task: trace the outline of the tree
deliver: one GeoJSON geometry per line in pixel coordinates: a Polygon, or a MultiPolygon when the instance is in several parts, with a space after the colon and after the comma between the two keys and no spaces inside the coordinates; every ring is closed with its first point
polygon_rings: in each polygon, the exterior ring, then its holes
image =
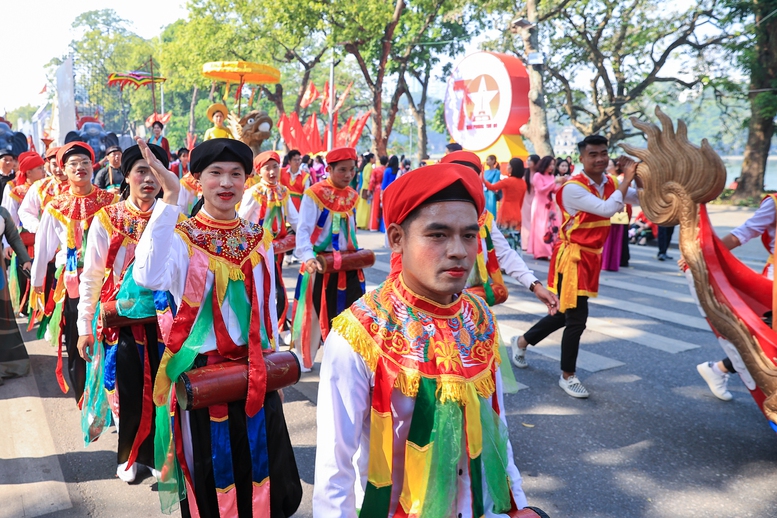
{"type": "Polygon", "coordinates": [[[732,18],[737,19],[753,20],[753,25],[748,25],[746,33],[749,37],[733,49],[740,52],[740,61],[744,69],[749,71],[748,99],[750,106],[750,117],[747,125],[748,133],[740,179],[733,199],[743,199],[760,196],[764,186],[764,176],[768,155],[775,129],[775,116],[777,116],[777,0],[732,1],[732,18]]]}

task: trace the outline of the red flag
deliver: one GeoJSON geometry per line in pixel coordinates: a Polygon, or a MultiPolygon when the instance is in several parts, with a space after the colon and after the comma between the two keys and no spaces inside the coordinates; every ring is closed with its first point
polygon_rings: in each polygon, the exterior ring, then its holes
{"type": "Polygon", "coordinates": [[[321,107],[320,113],[329,113],[330,108],[329,103],[329,97],[330,89],[328,81],[326,81],[324,87],[324,91],[322,96],[321,107]]]}
{"type": "Polygon", "coordinates": [[[293,136],[290,130],[290,121],[285,113],[281,115],[277,125],[280,134],[287,146],[291,149],[295,148],[295,144],[293,141],[293,136]]]}
{"type": "Polygon", "coordinates": [[[353,85],[352,81],[346,88],[339,98],[334,108],[334,112],[335,112],[339,111],[342,107],[353,85]]]}
{"type": "Polygon", "coordinates": [[[345,123],[343,124],[341,128],[337,129],[335,134],[336,136],[334,143],[334,147],[344,147],[348,146],[349,134],[352,121],[353,117],[349,117],[345,123]]]}
{"type": "Polygon", "coordinates": [[[326,150],[326,146],[322,142],[320,131],[319,131],[317,115],[314,113],[308,120],[311,129],[308,135],[308,139],[311,147],[311,154],[319,153],[326,150]]]}
{"type": "Polygon", "coordinates": [[[305,135],[303,128],[296,112],[293,112],[289,118],[290,124],[290,130],[295,144],[294,148],[300,151],[300,153],[304,155],[309,153],[309,144],[305,135]]]}
{"type": "Polygon", "coordinates": [[[40,92],[39,91],[39,95],[47,92],[47,85],[44,85],[44,86],[40,92]]]}
{"type": "Polygon", "coordinates": [[[372,112],[368,111],[356,119],[353,124],[346,145],[350,147],[356,147],[366,124],[370,117],[372,112]]]}
{"type": "Polygon", "coordinates": [[[300,103],[300,108],[304,109],[311,105],[315,100],[319,98],[321,94],[317,90],[313,82],[310,82],[306,91],[300,103]]]}

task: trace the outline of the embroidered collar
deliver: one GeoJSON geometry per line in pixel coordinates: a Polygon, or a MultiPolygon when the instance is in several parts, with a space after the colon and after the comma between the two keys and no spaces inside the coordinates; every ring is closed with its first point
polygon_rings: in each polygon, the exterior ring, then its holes
{"type": "Polygon", "coordinates": [[[406,285],[402,273],[394,279],[393,289],[397,296],[406,303],[408,307],[411,307],[436,317],[445,319],[455,317],[460,313],[462,302],[462,297],[457,295],[456,300],[449,304],[443,305],[415,293],[406,285]]]}

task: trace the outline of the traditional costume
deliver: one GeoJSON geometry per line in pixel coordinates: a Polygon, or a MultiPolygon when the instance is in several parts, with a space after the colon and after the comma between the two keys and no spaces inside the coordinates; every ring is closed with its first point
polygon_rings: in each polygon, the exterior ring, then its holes
{"type": "Polygon", "coordinates": [[[210,121],[214,123],[214,126],[206,130],[203,141],[219,138],[226,138],[233,139],[235,138],[229,129],[221,125],[216,125],[213,116],[218,112],[222,113],[225,121],[229,110],[224,104],[218,103],[214,103],[207,109],[207,116],[210,121]]]}
{"type": "MultiPolygon", "coordinates": [[[[312,368],[321,339],[326,339],[332,320],[364,294],[365,287],[364,274],[361,268],[346,270],[342,268],[342,255],[346,252],[353,252],[359,249],[356,234],[355,209],[358,198],[357,192],[349,187],[338,189],[330,178],[315,184],[306,190],[302,199],[296,235],[296,255],[303,263],[297,283],[293,313],[292,341],[296,351],[301,355],[303,372],[312,368]],[[333,259],[336,271],[310,274],[305,268],[305,262],[316,258],[321,254],[329,254],[333,259]]],[[[338,148],[329,152],[326,159],[330,167],[343,160],[357,160],[354,148],[338,148]]]]}
{"type": "Polygon", "coordinates": [[[275,280],[277,315],[280,325],[286,320],[288,311],[288,300],[282,274],[282,267],[284,255],[287,250],[293,249],[294,245],[293,231],[298,223],[298,212],[291,200],[288,189],[279,183],[272,185],[265,182],[261,177],[260,170],[268,162],[273,160],[280,164],[280,159],[276,151],[266,151],[256,156],[254,160],[255,175],[259,178],[259,182],[245,191],[237,214],[242,218],[250,222],[261,226],[273,236],[273,244],[275,255],[275,280]],[[279,245],[284,248],[280,250],[279,245]]]}
{"type": "Polygon", "coordinates": [[[310,175],[305,173],[301,168],[296,171],[298,172],[292,172],[289,167],[281,169],[281,182],[288,190],[295,208],[299,211],[304,192],[312,185],[310,175]]]}
{"type": "MultiPolygon", "coordinates": [[[[53,199],[69,190],[69,183],[66,178],[61,180],[57,175],[52,175],[44,178],[32,184],[27,194],[20,205],[18,213],[21,224],[26,230],[34,234],[38,229],[43,211],[48,203],[53,199]]],[[[50,147],[46,154],[46,160],[56,159],[56,154],[60,147],[50,147]]]]}
{"type": "Polygon", "coordinates": [[[197,178],[194,177],[191,172],[187,172],[180,180],[181,188],[179,192],[178,202],[178,206],[184,216],[188,217],[191,215],[195,205],[199,202],[202,196],[202,191],[201,186],[197,178]]]}
{"type": "Polygon", "coordinates": [[[381,192],[381,187],[386,166],[382,164],[373,168],[369,184],[369,189],[371,194],[372,200],[369,230],[372,231],[379,231],[381,226],[382,213],[381,192]]]}
{"type": "MultiPolygon", "coordinates": [[[[17,229],[30,257],[33,257],[35,235],[23,228],[19,215],[19,209],[24,199],[28,195],[32,183],[26,174],[36,168],[42,168],[44,161],[42,157],[33,151],[23,152],[19,157],[19,171],[16,178],[16,186],[6,192],[6,196],[2,205],[9,213],[13,222],[17,229]]],[[[20,262],[18,256],[14,254],[11,260],[9,286],[14,311],[26,314],[30,287],[29,279],[22,269],[23,260],[20,262]]]]}
{"type": "Polygon", "coordinates": [[[565,327],[561,345],[561,371],[568,373],[575,373],[580,338],[585,328],[588,314],[588,297],[597,297],[602,258],[602,249],[609,232],[610,218],[617,212],[623,209],[624,203],[638,203],[636,190],[629,187],[625,201],[613,177],[603,174],[601,183],[597,184],[583,172],[571,177],[556,193],[556,199],[563,216],[563,223],[559,231],[559,239],[553,250],[548,277],[548,289],[558,294],[560,303],[559,313],[544,317],[523,336],[530,345],[534,345],[556,330],[565,327]]]}
{"type": "MultiPolygon", "coordinates": [[[[85,362],[77,351],[78,334],[76,325],[79,294],[78,282],[83,264],[83,255],[87,240],[88,230],[97,211],[115,201],[115,194],[93,187],[88,195],[77,195],[67,191],[49,202],[42,216],[35,238],[34,257],[31,279],[32,288],[44,286],[49,260],[56,258],[56,286],[46,303],[45,316],[40,323],[39,334],[41,339],[48,325],[53,345],[58,346],[57,379],[62,391],[67,393],[69,389],[62,372],[62,348],[67,351],[69,376],[76,399],[80,404],[85,382],[85,362]]],[[[94,163],[94,154],[91,147],[81,142],[72,142],[60,148],[57,154],[58,163],[62,169],[67,158],[72,155],[87,155],[94,163]]],[[[43,303],[34,293],[30,304],[34,309],[43,303]]]]}
{"type": "Polygon", "coordinates": [[[369,189],[371,176],[373,171],[373,165],[371,161],[374,155],[368,153],[364,158],[367,162],[359,175],[357,188],[356,189],[360,196],[356,209],[357,227],[364,230],[368,229],[371,213],[371,192],[369,189]]]}
{"type": "MultiPolygon", "coordinates": [[[[152,392],[161,353],[156,323],[119,327],[111,326],[100,314],[100,309],[111,303],[116,304],[120,315],[124,316],[144,305],[155,315],[155,294],[147,290],[143,292],[134,285],[131,272],[136,246],[151,216],[151,210],[143,212],[128,199],[103,208],[97,212],[90,229],[84,254],[84,269],[80,277],[77,327],[79,336],[95,334],[95,348],[92,360],[87,366],[86,387],[82,409],[82,427],[86,446],[109,429],[109,406],[113,412],[118,430],[117,475],[128,483],[134,481],[137,468],[135,462],[154,468],[153,438],[154,434],[152,392]]],[[[143,158],[139,146],[128,147],[123,154],[121,168],[124,177],[128,177],[134,164],[143,158]]],[[[167,167],[168,161],[166,150],[150,143],[151,152],[167,167]]]]}
{"type": "MultiPolygon", "coordinates": [[[[0,268],[0,385],[4,384],[2,379],[25,375],[29,370],[30,363],[24,342],[16,322],[16,315],[11,302],[5,268],[0,268]]],[[[27,254],[27,250],[19,236],[18,231],[6,208],[0,207],[0,234],[13,250],[21,264],[31,260],[27,254]]]]}
{"type": "MultiPolygon", "coordinates": [[[[507,431],[499,368],[498,331],[491,311],[481,298],[465,292],[445,306],[414,294],[404,282],[400,256],[393,256],[390,277],[374,291],[363,296],[336,319],[326,343],[318,395],[317,444],[322,445],[317,453],[313,505],[318,517],[355,516],[357,508],[362,516],[380,517],[401,516],[480,517],[513,516],[527,505],[507,431]]],[[[406,174],[384,193],[384,216],[386,224],[401,223],[414,211],[427,202],[471,201],[480,214],[484,209],[483,185],[467,168],[455,165],[435,165],[406,174]]]]}
{"type": "MultiPolygon", "coordinates": [[[[156,410],[156,467],[160,470],[159,493],[163,511],[168,513],[185,497],[181,510],[183,517],[196,516],[286,517],[294,513],[301,499],[302,490],[278,392],[266,392],[266,373],[263,353],[276,349],[277,323],[274,302],[272,235],[261,227],[236,217],[231,220],[216,220],[202,210],[193,218],[178,223],[179,209],[159,199],[137,247],[133,276],[138,285],[152,290],[169,291],[177,309],[158,370],[154,391],[156,410]],[[177,398],[170,385],[183,373],[203,366],[240,360],[248,360],[248,391],[246,399],[185,412],[176,408],[177,398]]],[[[250,171],[253,157],[250,148],[241,142],[227,139],[214,139],[202,143],[192,151],[191,170],[200,173],[213,162],[241,162],[246,172],[250,171]]]]}

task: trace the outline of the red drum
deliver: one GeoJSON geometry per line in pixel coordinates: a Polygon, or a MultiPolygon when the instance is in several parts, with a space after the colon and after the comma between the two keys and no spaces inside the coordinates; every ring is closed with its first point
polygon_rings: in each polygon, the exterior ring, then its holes
{"type": "Polygon", "coordinates": [[[273,241],[273,250],[274,254],[281,254],[294,249],[296,245],[296,236],[293,234],[289,234],[284,237],[273,241]]]}
{"type": "Polygon", "coordinates": [[[157,320],[157,316],[155,315],[141,319],[132,319],[119,315],[117,301],[113,300],[102,304],[102,323],[104,328],[117,328],[136,325],[156,324],[157,320]]]}
{"type": "MultiPolygon", "coordinates": [[[[182,374],[176,383],[175,390],[180,407],[185,410],[196,410],[214,405],[238,401],[247,397],[248,389],[248,358],[239,360],[227,361],[191,370],[182,374]]],[[[268,352],[264,357],[267,373],[267,383],[266,388],[268,392],[281,389],[295,384],[299,381],[301,374],[299,361],[293,352],[268,352]]]]}
{"type": "Polygon", "coordinates": [[[374,265],[375,261],[375,254],[372,250],[360,249],[362,250],[338,252],[327,252],[318,254],[316,259],[322,269],[322,273],[327,273],[344,272],[368,268],[374,265]]]}

